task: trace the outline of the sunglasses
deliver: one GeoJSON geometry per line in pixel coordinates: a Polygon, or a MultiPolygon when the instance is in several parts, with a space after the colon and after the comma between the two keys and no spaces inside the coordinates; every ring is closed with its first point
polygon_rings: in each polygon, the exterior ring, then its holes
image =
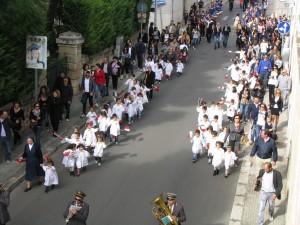
{"type": "Polygon", "coordinates": [[[41,107],[38,105],[34,106],[37,107],[41,107]]]}

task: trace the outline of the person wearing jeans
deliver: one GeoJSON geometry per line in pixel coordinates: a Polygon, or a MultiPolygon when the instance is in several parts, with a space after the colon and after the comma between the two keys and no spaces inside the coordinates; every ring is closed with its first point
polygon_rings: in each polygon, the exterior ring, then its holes
{"type": "Polygon", "coordinates": [[[95,83],[95,102],[98,103],[98,98],[99,92],[102,98],[106,95],[106,80],[104,71],[101,68],[100,64],[98,62],[95,67],[94,79],[95,83]]]}
{"type": "Polygon", "coordinates": [[[11,135],[10,128],[14,128],[15,126],[15,125],[8,117],[8,112],[4,110],[0,110],[0,149],[2,145],[4,146],[6,150],[5,159],[7,163],[10,163],[11,161],[11,154],[10,141],[11,135]]]}
{"type": "Polygon", "coordinates": [[[219,21],[216,26],[213,28],[213,32],[214,46],[215,51],[218,48],[220,48],[220,39],[222,30],[220,26],[220,25],[219,21]]]}
{"type": "Polygon", "coordinates": [[[227,21],[224,27],[223,25],[222,35],[223,33],[223,47],[226,48],[227,48],[227,45],[229,37],[229,33],[231,32],[231,28],[228,24],[228,23],[227,21]]]}
{"type": "Polygon", "coordinates": [[[281,200],[281,192],[283,187],[282,182],[282,177],[280,172],[272,168],[272,164],[269,162],[264,163],[264,168],[259,171],[259,175],[258,175],[256,183],[257,185],[261,184],[260,202],[259,205],[258,221],[258,225],[263,225],[264,221],[264,212],[267,202],[269,205],[269,220],[272,221],[274,220],[274,214],[275,202],[276,198],[281,200]]]}

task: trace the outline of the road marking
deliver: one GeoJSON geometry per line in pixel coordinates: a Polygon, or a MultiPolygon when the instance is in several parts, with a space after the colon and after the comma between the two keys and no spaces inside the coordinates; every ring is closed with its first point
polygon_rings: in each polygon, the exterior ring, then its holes
{"type": "Polygon", "coordinates": [[[220,20],[225,21],[228,19],[228,16],[226,16],[220,20]]]}

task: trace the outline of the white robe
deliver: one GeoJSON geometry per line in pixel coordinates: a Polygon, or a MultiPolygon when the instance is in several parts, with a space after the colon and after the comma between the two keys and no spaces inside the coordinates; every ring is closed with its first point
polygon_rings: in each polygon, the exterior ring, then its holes
{"type": "Polygon", "coordinates": [[[43,169],[45,172],[45,180],[44,184],[45,186],[58,185],[58,176],[56,170],[54,166],[50,166],[52,167],[50,169],[49,167],[44,165],[43,168],[43,169]]]}
{"type": "Polygon", "coordinates": [[[173,70],[173,65],[170,63],[166,63],[165,66],[165,73],[169,76],[171,76],[171,74],[173,70]]]}
{"type": "Polygon", "coordinates": [[[228,169],[234,165],[234,162],[237,158],[234,152],[230,151],[232,152],[227,152],[227,150],[224,154],[224,160],[225,168],[228,169]]]}
{"type": "Polygon", "coordinates": [[[194,136],[194,137],[190,139],[190,141],[193,145],[192,146],[192,152],[195,154],[200,154],[198,153],[202,154],[202,153],[204,142],[202,135],[198,136],[200,137],[194,136]]]}
{"type": "Polygon", "coordinates": [[[96,141],[95,130],[93,129],[87,129],[84,131],[83,140],[85,141],[84,145],[85,143],[85,146],[94,146],[96,141]]]}
{"type": "Polygon", "coordinates": [[[106,132],[110,124],[110,119],[107,117],[99,117],[98,119],[99,127],[99,131],[102,132],[106,132]]]}
{"type": "Polygon", "coordinates": [[[101,157],[103,156],[103,152],[104,148],[105,148],[107,147],[105,143],[103,142],[97,142],[94,149],[94,156],[97,157],[101,157]]]}
{"type": "Polygon", "coordinates": [[[82,150],[77,149],[76,152],[77,156],[76,161],[76,166],[77,168],[81,168],[87,166],[88,164],[88,158],[90,155],[90,153],[88,151],[84,150],[80,151],[82,150]]]}
{"type": "Polygon", "coordinates": [[[72,167],[75,166],[76,156],[77,158],[76,154],[76,150],[68,149],[63,152],[64,156],[62,163],[66,168],[72,167]],[[65,155],[68,154],[67,156],[65,155]]]}
{"type": "Polygon", "coordinates": [[[224,154],[225,154],[223,149],[221,148],[214,148],[214,150],[212,152],[213,159],[212,161],[212,165],[215,167],[220,167],[222,165],[224,158],[224,154]]]}
{"type": "Polygon", "coordinates": [[[118,136],[120,133],[120,126],[119,121],[113,120],[111,120],[110,123],[110,134],[114,136],[118,136]]]}
{"type": "Polygon", "coordinates": [[[118,120],[122,120],[122,115],[125,110],[122,104],[118,105],[119,104],[115,104],[112,109],[112,114],[116,114],[118,118],[118,120]]]}

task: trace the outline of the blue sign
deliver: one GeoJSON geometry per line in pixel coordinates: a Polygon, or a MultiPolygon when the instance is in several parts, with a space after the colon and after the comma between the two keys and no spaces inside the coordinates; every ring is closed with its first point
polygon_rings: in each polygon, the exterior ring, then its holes
{"type": "MultiPolygon", "coordinates": [[[[166,0],[157,0],[157,6],[165,5],[166,4],[166,0]]],[[[154,9],[155,5],[155,0],[152,0],[152,6],[154,9]]]]}
{"type": "Polygon", "coordinates": [[[284,22],[279,23],[278,28],[278,32],[283,35],[287,34],[290,30],[290,23],[285,21],[282,21],[284,22]]]}

